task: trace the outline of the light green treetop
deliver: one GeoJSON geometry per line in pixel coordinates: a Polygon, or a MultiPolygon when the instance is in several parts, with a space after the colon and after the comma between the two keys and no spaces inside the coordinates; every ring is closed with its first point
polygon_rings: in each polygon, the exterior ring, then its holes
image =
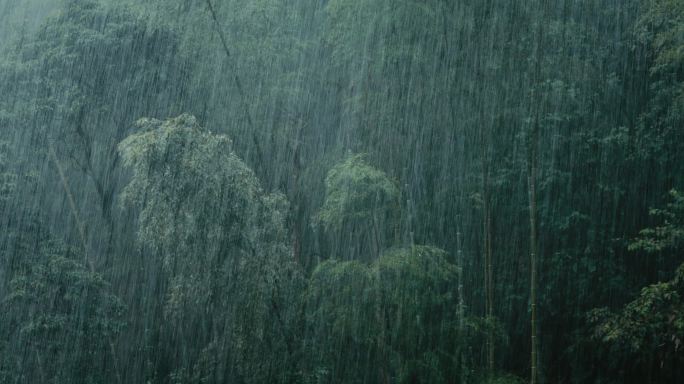
{"type": "Polygon", "coordinates": [[[322,224],[326,230],[339,229],[345,221],[366,221],[389,214],[399,201],[399,190],[393,181],[382,171],[368,164],[365,160],[363,155],[353,155],[332,168],[325,179],[325,201],[316,218],[318,223],[322,224]]]}
{"type": "Polygon", "coordinates": [[[166,267],[171,267],[173,257],[201,252],[205,254],[217,254],[219,247],[229,242],[245,250],[254,245],[259,234],[254,231],[259,212],[260,187],[254,173],[233,153],[230,139],[222,135],[215,135],[201,128],[194,117],[186,114],[163,122],[155,119],[142,119],[137,122],[139,132],[128,137],[120,143],[119,149],[125,164],[133,170],[133,177],[123,193],[123,201],[141,207],[139,237],[142,242],[164,255],[166,267]]]}
{"type": "MultiPolygon", "coordinates": [[[[137,124],[138,131],[121,142],[119,148],[125,165],[132,169],[132,178],[123,193],[123,202],[138,208],[138,238],[140,244],[162,260],[164,271],[169,280],[166,296],[165,311],[169,316],[169,326],[203,348],[187,352],[186,361],[194,365],[210,364],[210,360],[217,364],[231,352],[239,372],[251,382],[267,382],[278,375],[286,375],[285,362],[293,349],[289,329],[297,309],[297,285],[300,281],[299,271],[293,261],[285,227],[287,203],[282,195],[265,193],[254,173],[233,151],[231,141],[227,136],[213,134],[199,126],[194,117],[185,114],[168,120],[140,119],[137,124]],[[219,328],[223,331],[213,334],[202,334],[197,330],[203,326],[207,329],[219,328]],[[282,366],[271,365],[264,367],[263,361],[282,362],[282,366]],[[218,356],[207,361],[207,353],[218,356]]],[[[192,368],[178,366],[173,376],[181,381],[192,368]]]]}

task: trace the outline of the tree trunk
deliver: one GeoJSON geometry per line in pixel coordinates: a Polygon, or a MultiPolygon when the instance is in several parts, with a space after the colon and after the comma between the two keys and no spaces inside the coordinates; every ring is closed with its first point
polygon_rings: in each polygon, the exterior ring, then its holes
{"type": "Polygon", "coordinates": [[[291,194],[292,208],[291,214],[293,218],[292,223],[293,230],[292,235],[292,246],[294,262],[300,266],[302,265],[301,256],[301,197],[299,192],[299,188],[301,169],[300,150],[301,136],[301,128],[298,133],[293,156],[293,179],[291,188],[292,192],[291,194]]]}
{"type": "Polygon", "coordinates": [[[487,316],[489,324],[487,337],[488,351],[488,369],[490,376],[494,371],[494,338],[492,326],[494,317],[493,312],[493,302],[494,298],[493,287],[493,273],[492,250],[492,235],[491,210],[488,203],[487,205],[485,221],[486,219],[486,259],[487,298],[488,305],[487,312],[487,316]]]}
{"type": "Polygon", "coordinates": [[[463,289],[463,274],[464,264],[461,237],[462,235],[459,228],[457,231],[457,257],[458,279],[457,293],[458,299],[458,314],[459,322],[458,326],[459,334],[459,349],[460,379],[460,384],[466,384],[467,380],[466,370],[464,345],[463,341],[465,332],[465,309],[463,289]]]}
{"type": "MultiPolygon", "coordinates": [[[[487,374],[491,376],[494,371],[494,337],[491,325],[493,318],[493,270],[491,236],[492,236],[490,198],[489,161],[488,147],[490,142],[487,130],[483,128],[482,132],[481,149],[482,173],[482,189],[483,211],[483,259],[485,298],[485,315],[488,325],[486,338],[487,360],[487,374]]],[[[481,122],[485,123],[483,116],[481,122]]]]}
{"type": "Polygon", "coordinates": [[[536,306],[537,264],[536,211],[536,136],[538,129],[535,122],[535,128],[533,128],[533,136],[531,139],[530,160],[528,166],[528,177],[530,228],[530,295],[531,317],[531,371],[530,384],[536,384],[537,374],[537,342],[536,338],[537,330],[536,306]]]}
{"type": "Polygon", "coordinates": [[[530,317],[531,325],[530,384],[537,384],[538,368],[537,316],[536,312],[537,300],[537,270],[538,266],[537,243],[537,205],[536,184],[538,156],[539,126],[542,101],[538,90],[541,79],[542,40],[544,24],[545,4],[542,4],[540,21],[538,25],[536,48],[536,58],[533,89],[532,106],[534,117],[528,140],[528,186],[530,233],[530,317]]]}

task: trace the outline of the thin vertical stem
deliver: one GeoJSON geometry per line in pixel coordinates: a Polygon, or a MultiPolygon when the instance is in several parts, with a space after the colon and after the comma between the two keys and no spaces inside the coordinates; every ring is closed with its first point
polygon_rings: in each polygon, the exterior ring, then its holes
{"type": "Polygon", "coordinates": [[[84,225],[80,218],[73,194],[72,193],[65,173],[57,157],[53,146],[51,142],[48,143],[50,155],[57,169],[58,173],[69,203],[70,208],[74,217],[82,244],[84,255],[84,264],[88,266],[91,272],[94,271],[94,266],[88,255],[88,249],[84,225]]]}

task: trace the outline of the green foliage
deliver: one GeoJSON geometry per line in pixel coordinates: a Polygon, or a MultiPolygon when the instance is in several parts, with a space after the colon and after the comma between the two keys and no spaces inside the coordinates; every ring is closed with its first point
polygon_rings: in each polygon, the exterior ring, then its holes
{"type": "Polygon", "coordinates": [[[113,367],[107,367],[102,361],[112,359],[113,344],[125,325],[123,318],[125,307],[121,301],[111,293],[109,284],[97,273],[87,270],[81,261],[83,255],[57,241],[40,242],[36,254],[24,254],[15,267],[16,271],[9,285],[9,291],[2,303],[5,324],[10,328],[4,331],[16,336],[26,348],[25,353],[7,351],[6,368],[29,381],[51,383],[106,383],[105,374],[113,367]]]}
{"type": "Polygon", "coordinates": [[[683,343],[684,337],[684,264],[677,269],[674,277],[671,281],[653,284],[642,289],[638,297],[629,303],[617,313],[612,313],[605,309],[598,309],[589,313],[589,320],[594,326],[594,338],[610,346],[621,354],[626,354],[639,362],[648,366],[654,364],[666,372],[684,361],[683,343]]]}
{"type": "Polygon", "coordinates": [[[346,222],[368,222],[387,217],[397,206],[399,195],[399,191],[394,182],[383,172],[367,164],[363,155],[353,155],[331,169],[328,173],[325,182],[326,191],[324,204],[317,216],[317,221],[328,230],[339,229],[346,222]]]}
{"type": "Polygon", "coordinates": [[[616,316],[612,316],[604,310],[593,311],[591,315],[594,321],[598,323],[596,334],[603,342],[620,344],[633,353],[646,350],[650,351],[655,347],[664,347],[677,353],[684,339],[684,303],[681,298],[684,291],[684,264],[676,270],[674,279],[667,282],[657,283],[644,288],[636,299],[628,304],[616,316]]]}
{"type": "Polygon", "coordinates": [[[384,253],[374,266],[380,279],[380,289],[383,302],[387,303],[386,316],[397,321],[392,330],[392,335],[397,338],[396,346],[398,350],[410,350],[409,345],[420,348],[420,340],[438,340],[439,335],[429,333],[440,329],[440,325],[449,328],[456,326],[447,322],[454,319],[447,308],[454,303],[455,297],[453,289],[456,279],[456,267],[447,260],[446,252],[437,248],[426,246],[415,246],[408,248],[393,248],[384,253]]]}
{"type": "Polygon", "coordinates": [[[647,53],[649,76],[649,100],[642,116],[639,128],[640,138],[638,150],[645,158],[666,166],[674,173],[681,172],[681,165],[677,162],[673,162],[664,154],[681,152],[683,139],[681,126],[684,121],[684,79],[682,70],[684,63],[684,7],[680,1],[672,0],[658,0],[649,2],[644,7],[644,11],[635,30],[638,41],[645,49],[647,53]]]}
{"type": "Polygon", "coordinates": [[[231,141],[225,135],[215,135],[201,128],[193,116],[182,115],[165,121],[142,119],[137,122],[138,131],[121,142],[119,148],[124,164],[132,169],[132,178],[122,194],[123,201],[138,210],[138,239],[140,244],[161,260],[165,276],[169,278],[164,310],[167,315],[169,331],[195,347],[184,352],[186,364],[176,367],[173,374],[177,379],[209,370],[221,364],[221,359],[208,359],[208,355],[233,356],[231,361],[247,382],[278,381],[294,368],[287,362],[293,351],[291,328],[295,321],[301,278],[290,253],[284,222],[288,204],[280,194],[265,194],[254,174],[232,151],[231,141]]]}
{"type": "MultiPolygon", "coordinates": [[[[597,309],[589,312],[588,319],[593,328],[593,337],[611,349],[615,354],[616,360],[620,358],[638,361],[639,366],[649,369],[655,368],[659,375],[664,378],[676,376],[676,366],[684,362],[684,350],[682,346],[684,339],[684,263],[676,269],[673,278],[669,281],[652,284],[642,289],[639,295],[615,314],[605,308],[597,309]]],[[[681,253],[681,241],[684,234],[684,197],[673,189],[670,193],[672,200],[665,209],[652,209],[650,213],[662,219],[664,224],[642,230],[639,237],[628,246],[632,250],[643,250],[649,253],[671,250],[681,253]]]]}
{"type": "Polygon", "coordinates": [[[1,204],[9,199],[16,187],[17,177],[15,173],[11,172],[9,165],[8,155],[9,155],[8,143],[0,140],[0,204],[1,204]]]}
{"type": "MultiPolygon", "coordinates": [[[[344,69],[359,87],[365,80],[360,76],[364,73],[378,75],[382,73],[400,73],[404,70],[412,70],[416,76],[426,76],[430,65],[447,42],[442,39],[446,28],[450,34],[452,29],[465,30],[473,27],[467,16],[457,20],[452,19],[448,13],[449,5],[443,2],[434,0],[424,1],[409,0],[394,4],[385,0],[363,0],[359,1],[341,0],[330,0],[325,9],[328,22],[324,35],[324,42],[331,51],[332,62],[335,70],[344,69]],[[387,71],[391,68],[400,70],[396,72],[387,71]],[[406,23],[412,23],[411,28],[406,28],[406,23]],[[409,69],[410,64],[416,67],[409,69]]],[[[357,106],[364,96],[360,88],[355,90],[360,92],[350,92],[351,99],[346,102],[357,106]]],[[[393,88],[398,85],[392,81],[386,86],[393,88]]],[[[412,106],[418,100],[411,99],[412,106]]],[[[397,116],[385,116],[390,119],[397,116]]]]}
{"type": "Polygon", "coordinates": [[[333,259],[320,264],[313,272],[308,284],[305,301],[306,305],[306,321],[309,332],[305,341],[305,347],[307,364],[304,375],[314,382],[361,382],[364,377],[361,368],[370,363],[368,354],[372,352],[379,326],[375,320],[375,277],[369,267],[357,261],[341,262],[333,259]],[[315,377],[321,381],[313,381],[315,377]]]}
{"type": "Polygon", "coordinates": [[[680,248],[684,239],[684,196],[676,190],[670,190],[670,196],[672,201],[667,204],[665,209],[650,209],[649,214],[661,221],[661,224],[655,227],[641,230],[638,237],[629,244],[628,248],[633,251],[638,250],[642,250],[648,253],[653,253],[669,249],[671,250],[680,248]]]}
{"type": "Polygon", "coordinates": [[[74,199],[82,202],[82,209],[101,213],[102,220],[111,221],[115,190],[120,177],[116,147],[134,120],[153,113],[167,114],[178,108],[184,88],[176,35],[163,24],[150,24],[145,17],[119,4],[88,0],[63,1],[60,10],[47,19],[36,33],[25,36],[15,46],[3,53],[3,59],[0,64],[0,117],[3,127],[2,137],[32,156],[21,156],[22,167],[39,169],[43,187],[33,192],[39,195],[56,189],[61,182],[53,168],[55,160],[47,154],[54,152],[71,183],[84,188],[73,188],[74,199]],[[34,166],[49,162],[51,167],[34,166]]]}
{"type": "Polygon", "coordinates": [[[681,376],[681,269],[672,280],[673,265],[681,263],[683,200],[676,191],[667,207],[647,213],[668,189],[681,188],[684,172],[684,7],[679,0],[628,1],[324,0],[213,0],[218,28],[202,0],[109,0],[0,0],[0,296],[5,310],[0,316],[0,382],[230,383],[519,382],[514,378],[483,371],[485,337],[495,333],[496,369],[529,374],[528,253],[526,158],[530,124],[539,122],[538,172],[540,377],[549,382],[676,382],[681,376]],[[482,210],[485,201],[492,213],[491,234],[494,316],[482,319],[482,210]],[[82,221],[97,274],[80,266],[79,253],[44,239],[72,237],[75,221],[82,221]],[[129,307],[128,326],[122,330],[104,309],[114,290],[129,307]],[[53,145],[78,209],[70,208],[50,153],[53,145]],[[588,309],[627,302],[624,308],[591,312],[592,338],[582,333],[588,309]],[[130,123],[142,116],[175,116],[183,111],[199,117],[206,130],[188,115],[164,121],[143,118],[132,131],[130,123]],[[388,248],[401,242],[439,244],[445,251],[430,247],[388,248]],[[30,224],[37,212],[49,219],[50,232],[30,224]],[[368,155],[347,157],[330,170],[328,164],[346,151],[368,155]],[[446,251],[457,255],[460,271],[447,261],[446,251]],[[623,246],[647,222],[657,223],[623,246]],[[301,273],[315,267],[307,288],[301,273]],[[216,29],[222,30],[229,52],[227,56],[216,29]],[[125,210],[111,206],[121,196],[125,210]],[[316,265],[322,254],[334,259],[316,265]],[[635,299],[631,293],[649,283],[635,299]],[[120,337],[112,349],[107,338],[120,337]]]}
{"type": "Polygon", "coordinates": [[[409,248],[396,248],[386,251],[374,266],[379,279],[382,304],[383,318],[386,322],[392,370],[397,373],[396,382],[403,383],[410,383],[418,379],[422,382],[437,383],[447,383],[457,370],[453,367],[456,347],[464,345],[463,335],[457,333],[456,299],[454,289],[457,279],[457,268],[448,261],[446,252],[438,248],[426,246],[413,246],[409,248]]]}
{"type": "MultiPolygon", "coordinates": [[[[137,124],[139,132],[128,137],[119,144],[119,149],[125,165],[132,169],[134,175],[122,194],[123,201],[140,208],[139,221],[140,225],[139,236],[141,242],[163,257],[165,266],[172,270],[184,270],[181,266],[175,266],[179,259],[204,253],[206,258],[216,257],[222,247],[229,243],[242,246],[242,252],[248,252],[250,248],[256,246],[258,209],[260,187],[253,173],[232,151],[230,139],[223,135],[214,135],[200,128],[193,116],[183,115],[176,118],[165,121],[150,119],[139,120],[137,124]]],[[[277,232],[273,236],[283,236],[277,232]]]]}
{"type": "Polygon", "coordinates": [[[306,342],[311,354],[308,358],[311,377],[323,375],[332,382],[360,382],[364,381],[360,367],[377,367],[381,351],[386,348],[388,353],[390,374],[395,382],[411,382],[417,378],[433,383],[447,382],[452,366],[457,340],[455,312],[450,310],[453,306],[454,297],[451,291],[456,278],[456,268],[447,261],[445,252],[437,248],[425,246],[417,246],[407,249],[395,248],[386,252],[374,263],[369,265],[358,262],[329,260],[319,265],[312,275],[306,295],[307,319],[310,334],[306,342]],[[385,334],[386,338],[381,341],[380,334],[385,334]]]}
{"type": "Polygon", "coordinates": [[[649,45],[652,50],[653,59],[654,59],[651,69],[651,74],[664,73],[668,73],[679,70],[684,63],[684,53],[681,49],[682,45],[682,37],[684,37],[684,6],[680,1],[674,0],[658,0],[649,2],[646,6],[646,10],[642,16],[636,30],[641,41],[649,45]]]}
{"type": "Polygon", "coordinates": [[[320,264],[314,271],[310,279],[307,294],[307,305],[311,306],[313,310],[307,313],[307,318],[313,324],[326,324],[330,326],[330,337],[338,338],[347,337],[355,343],[362,344],[372,342],[377,331],[373,327],[375,278],[371,270],[365,265],[357,261],[344,262],[329,260],[320,264]]]}
{"type": "Polygon", "coordinates": [[[463,337],[463,342],[469,345],[485,345],[487,337],[491,336],[496,345],[503,346],[507,346],[509,342],[509,338],[506,332],[505,325],[501,320],[496,317],[486,317],[469,316],[464,319],[464,330],[463,334],[458,336],[463,337]]]}
{"type": "Polygon", "coordinates": [[[480,381],[481,384],[522,384],[527,382],[521,378],[514,375],[508,374],[504,374],[502,375],[495,375],[492,377],[487,378],[480,381]]]}

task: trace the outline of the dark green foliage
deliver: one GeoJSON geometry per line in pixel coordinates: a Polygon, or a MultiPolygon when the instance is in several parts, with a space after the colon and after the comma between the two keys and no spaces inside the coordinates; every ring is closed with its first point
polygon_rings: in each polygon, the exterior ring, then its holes
{"type": "Polygon", "coordinates": [[[365,364],[377,367],[385,358],[389,368],[388,374],[392,382],[407,383],[416,381],[434,383],[448,382],[448,377],[453,374],[456,347],[464,340],[458,340],[456,314],[453,310],[455,298],[451,290],[457,277],[455,267],[447,261],[445,252],[434,247],[417,246],[406,249],[398,248],[387,251],[373,264],[368,265],[355,261],[344,262],[332,260],[320,264],[313,273],[307,293],[307,322],[310,334],[306,344],[311,353],[310,371],[306,377],[325,381],[350,383],[369,380],[365,364]]]}
{"type": "Polygon", "coordinates": [[[0,204],[5,203],[10,198],[16,187],[17,177],[11,170],[8,157],[9,153],[7,142],[0,142],[0,204]]]}
{"type": "Polygon", "coordinates": [[[0,0],[0,383],[379,383],[517,383],[530,376],[530,250],[537,250],[538,383],[670,383],[682,381],[682,263],[684,163],[684,4],[681,0],[572,1],[380,0],[0,0]],[[536,232],[530,237],[530,197],[536,205],[536,232]],[[536,169],[535,193],[530,196],[527,176],[536,169]]]}
{"type": "Polygon", "coordinates": [[[465,346],[465,336],[457,333],[456,297],[453,288],[456,284],[456,267],[447,261],[447,254],[441,249],[425,246],[414,246],[407,249],[392,249],[383,254],[375,266],[379,280],[383,312],[383,318],[387,328],[390,365],[396,376],[393,381],[404,383],[410,383],[418,381],[426,383],[448,383],[450,377],[455,377],[457,370],[455,366],[457,346],[465,346]]]}
{"type": "MultiPolygon", "coordinates": [[[[649,380],[676,380],[679,374],[678,367],[684,363],[684,351],[682,347],[684,336],[684,264],[680,264],[670,281],[656,283],[643,288],[635,299],[628,303],[615,314],[605,308],[590,311],[589,318],[593,332],[593,337],[608,347],[614,361],[631,361],[634,366],[631,370],[649,380]]],[[[672,201],[663,209],[651,209],[651,215],[658,217],[661,222],[658,226],[641,230],[639,237],[628,245],[631,250],[646,252],[646,257],[652,257],[657,253],[673,253],[670,257],[681,260],[682,245],[681,241],[684,225],[683,199],[679,192],[673,189],[670,193],[672,201]]]]}
{"type": "Polygon", "coordinates": [[[372,368],[375,340],[379,330],[375,317],[376,298],[375,291],[375,277],[369,267],[357,261],[343,261],[329,260],[319,265],[312,274],[306,294],[306,319],[309,330],[305,342],[308,364],[304,377],[312,383],[325,382],[363,382],[367,371],[372,368]]]}
{"type": "Polygon", "coordinates": [[[508,374],[508,375],[497,376],[485,379],[480,382],[483,384],[522,384],[526,382],[526,381],[516,376],[508,374]]]}
{"type": "Polygon", "coordinates": [[[666,250],[673,250],[682,249],[682,242],[684,239],[684,196],[676,190],[670,190],[672,202],[668,203],[666,209],[651,209],[649,214],[657,218],[661,221],[660,225],[653,228],[647,228],[640,231],[640,236],[628,245],[630,250],[642,250],[648,253],[653,253],[666,250]]]}
{"type": "MultiPolygon", "coordinates": [[[[178,39],[171,30],[162,25],[151,27],[144,18],[123,7],[105,5],[89,0],[67,1],[60,11],[48,18],[35,35],[28,36],[15,50],[7,50],[0,81],[0,115],[3,127],[2,140],[34,152],[34,162],[54,163],[48,154],[54,151],[65,169],[66,177],[89,187],[74,191],[74,198],[91,201],[89,209],[106,221],[111,221],[113,199],[118,183],[118,160],[115,147],[125,136],[132,123],[142,116],[159,113],[165,116],[183,104],[183,68],[178,53],[178,39]]],[[[19,163],[25,172],[31,167],[36,168],[45,185],[58,185],[54,169],[19,163]]]]}
{"type": "Polygon", "coordinates": [[[111,291],[108,283],[98,274],[87,270],[80,253],[56,241],[40,241],[33,251],[14,254],[8,292],[2,302],[4,328],[2,332],[3,340],[8,342],[0,367],[0,372],[8,372],[4,382],[13,382],[14,378],[27,382],[64,383],[106,383],[109,377],[119,374],[115,355],[114,344],[124,325],[124,304],[111,291]]]}
{"type": "Polygon", "coordinates": [[[674,163],[665,154],[674,151],[681,151],[683,140],[681,126],[684,122],[684,92],[682,86],[684,82],[684,54],[682,50],[684,33],[682,26],[684,22],[684,4],[675,0],[658,0],[648,2],[636,28],[637,40],[647,49],[649,62],[648,73],[649,78],[648,103],[641,118],[639,128],[641,139],[638,143],[638,152],[647,160],[668,168],[674,173],[681,172],[681,165],[674,163]]]}
{"type": "Polygon", "coordinates": [[[610,347],[610,353],[614,364],[621,359],[634,365],[631,369],[636,374],[661,380],[676,380],[678,369],[684,362],[684,354],[682,350],[684,339],[684,264],[677,269],[674,278],[670,281],[651,285],[642,289],[637,298],[629,303],[617,313],[611,313],[604,309],[594,310],[589,315],[589,321],[595,325],[594,337],[610,347]]]}

